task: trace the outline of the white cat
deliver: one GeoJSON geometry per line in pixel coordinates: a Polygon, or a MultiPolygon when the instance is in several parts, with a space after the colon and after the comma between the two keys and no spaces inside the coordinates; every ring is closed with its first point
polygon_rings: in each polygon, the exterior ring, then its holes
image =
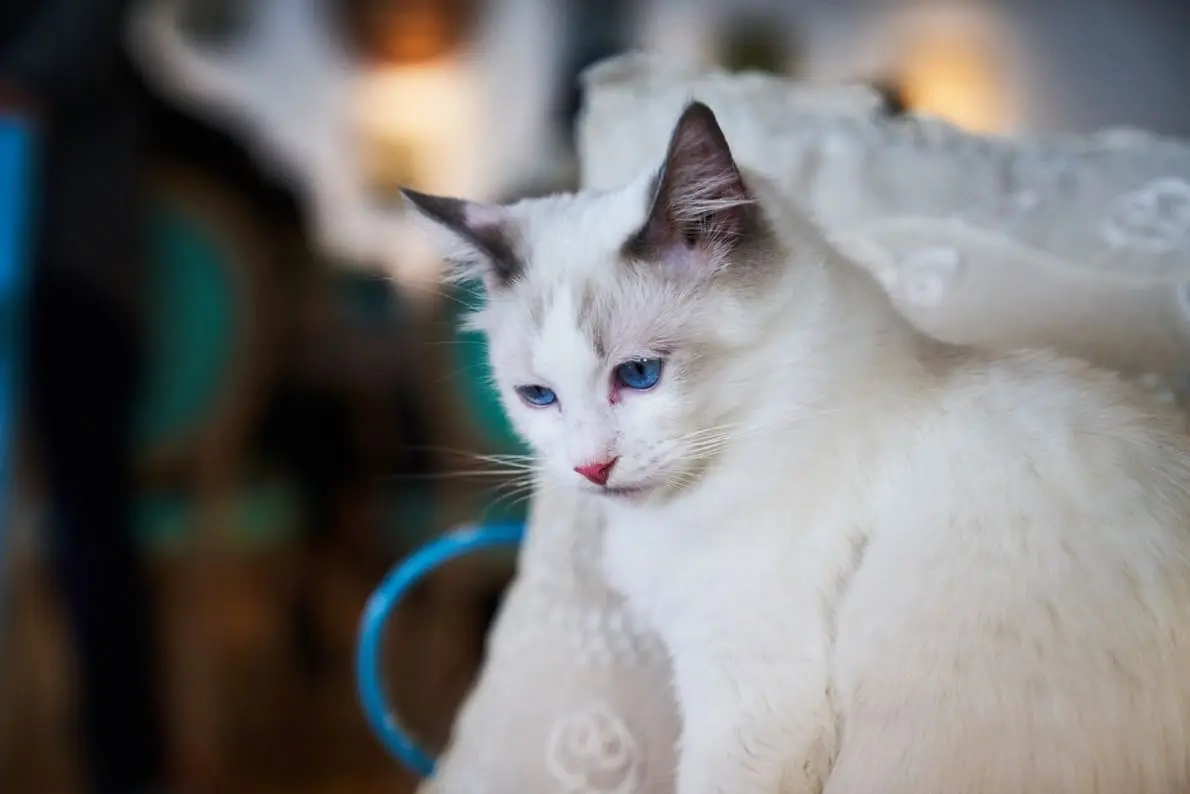
{"type": "Polygon", "coordinates": [[[872,278],[838,256],[816,228],[759,177],[741,174],[710,109],[693,102],[677,123],[663,167],[620,191],[557,196],[500,207],[408,193],[411,204],[469,247],[462,274],[483,276],[488,300],[473,322],[488,335],[496,380],[513,423],[536,450],[547,482],[603,494],[608,523],[604,562],[608,578],[660,632],[671,653],[683,719],[678,794],[1171,794],[1190,791],[1190,449],[1172,417],[1109,373],[1041,351],[998,357],[934,343],[907,325],[872,278]]]}

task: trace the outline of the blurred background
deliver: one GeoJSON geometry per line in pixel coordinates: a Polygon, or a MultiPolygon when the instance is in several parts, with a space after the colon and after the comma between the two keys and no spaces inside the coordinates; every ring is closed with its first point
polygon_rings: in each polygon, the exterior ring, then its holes
{"type": "MultiPolygon", "coordinates": [[[[6,0],[0,15],[0,115],[35,119],[38,147],[25,321],[16,475],[0,538],[0,791],[27,794],[187,792],[405,792],[413,783],[368,733],[354,695],[350,654],[363,601],[389,566],[416,545],[462,523],[523,517],[527,495],[517,479],[482,461],[485,455],[521,452],[485,382],[482,345],[457,329],[457,317],[473,296],[438,283],[438,260],[408,233],[394,199],[395,186],[503,201],[574,187],[573,124],[580,100],[576,76],[588,64],[622,50],[651,49],[679,61],[765,70],[820,84],[873,82],[887,92],[891,107],[931,113],[987,134],[1082,132],[1123,125],[1181,137],[1190,133],[1190,5],[1182,0],[906,1],[883,0],[192,0],[6,0]]],[[[482,658],[484,634],[513,569],[508,556],[454,564],[426,582],[393,621],[389,670],[395,705],[431,748],[440,745],[482,658]]]]}

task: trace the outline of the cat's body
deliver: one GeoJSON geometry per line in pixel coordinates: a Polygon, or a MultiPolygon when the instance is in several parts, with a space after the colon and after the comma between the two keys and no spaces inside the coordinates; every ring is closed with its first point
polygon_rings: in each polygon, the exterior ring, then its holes
{"type": "Polygon", "coordinates": [[[916,393],[881,390],[886,402],[843,408],[816,421],[811,433],[771,433],[737,450],[751,460],[694,495],[657,510],[610,506],[605,554],[611,585],[627,593],[671,649],[685,722],[680,792],[821,791],[829,794],[1180,792],[1190,783],[1190,598],[1185,498],[1170,482],[1186,475],[1186,446],[1141,414],[1119,408],[1126,387],[1076,364],[1040,355],[954,365],[933,388],[916,393]],[[803,781],[796,767],[808,747],[815,766],[803,781]],[[782,451],[803,442],[796,459],[782,451]]]}
{"type": "Polygon", "coordinates": [[[1170,417],[1111,375],[1045,352],[996,357],[933,343],[906,324],[871,278],[839,257],[816,230],[759,179],[742,179],[708,110],[693,105],[680,121],[660,176],[613,194],[548,199],[506,210],[413,196],[413,202],[479,249],[491,300],[476,323],[488,332],[496,376],[514,422],[541,454],[546,478],[606,494],[605,566],[609,580],[659,632],[671,652],[683,721],[678,794],[1134,794],[1173,794],[1190,789],[1190,446],[1170,417]]]}

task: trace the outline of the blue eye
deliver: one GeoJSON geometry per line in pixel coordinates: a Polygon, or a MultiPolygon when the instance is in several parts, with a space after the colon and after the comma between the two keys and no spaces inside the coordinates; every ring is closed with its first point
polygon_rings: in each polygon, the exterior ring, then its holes
{"type": "Polygon", "coordinates": [[[520,397],[527,403],[534,406],[541,407],[549,406],[558,400],[554,391],[546,387],[539,385],[527,385],[518,387],[515,390],[520,397]]]}
{"type": "Polygon", "coordinates": [[[662,359],[652,359],[638,359],[625,362],[616,367],[614,374],[617,384],[629,389],[642,391],[652,388],[659,380],[662,369],[662,359]]]}

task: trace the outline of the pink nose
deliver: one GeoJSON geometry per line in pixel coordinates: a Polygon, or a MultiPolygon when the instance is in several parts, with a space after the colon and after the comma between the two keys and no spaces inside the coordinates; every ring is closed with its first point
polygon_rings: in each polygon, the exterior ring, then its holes
{"type": "Polygon", "coordinates": [[[575,471],[594,484],[602,486],[607,484],[611,471],[615,464],[618,458],[613,458],[609,460],[585,464],[574,467],[575,471]]]}

